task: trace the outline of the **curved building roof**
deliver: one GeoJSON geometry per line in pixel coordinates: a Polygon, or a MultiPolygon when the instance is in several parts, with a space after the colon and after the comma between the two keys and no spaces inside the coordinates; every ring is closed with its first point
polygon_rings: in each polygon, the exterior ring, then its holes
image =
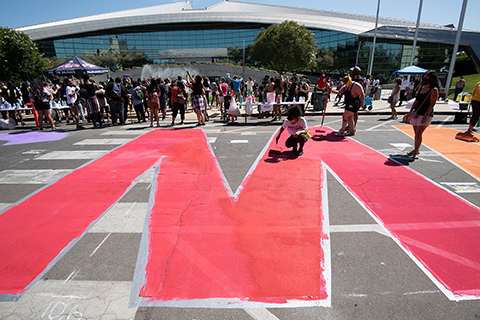
{"type": "MultiPolygon", "coordinates": [[[[125,29],[142,26],[168,24],[179,24],[183,22],[194,23],[247,23],[278,24],[286,20],[292,20],[308,28],[334,30],[359,35],[375,28],[375,17],[371,16],[310,9],[229,1],[224,1],[204,9],[193,9],[189,1],[176,3],[95,15],[28,26],[16,29],[27,33],[34,41],[67,37],[74,35],[88,34],[115,29],[125,29]]],[[[402,27],[416,27],[414,22],[396,19],[384,18],[379,18],[379,27],[387,26],[402,27]]],[[[421,28],[440,30],[452,30],[451,28],[429,24],[421,24],[421,28]]]]}

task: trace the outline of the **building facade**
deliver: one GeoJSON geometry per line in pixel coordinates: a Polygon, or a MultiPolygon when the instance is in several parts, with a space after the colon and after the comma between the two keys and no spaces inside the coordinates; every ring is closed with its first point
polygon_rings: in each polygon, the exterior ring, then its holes
{"type": "MultiPolygon", "coordinates": [[[[86,56],[125,50],[135,53],[140,52],[145,54],[150,63],[157,64],[167,63],[210,62],[224,62],[228,55],[226,50],[234,46],[238,48],[250,45],[262,28],[288,20],[293,20],[311,30],[319,48],[332,50],[347,65],[358,65],[366,70],[368,65],[373,39],[375,24],[375,17],[369,16],[299,8],[238,2],[226,0],[205,9],[193,9],[189,2],[176,3],[77,18],[24,27],[16,29],[28,34],[37,45],[40,51],[46,55],[67,58],[74,55],[86,56]]],[[[389,74],[393,71],[409,65],[415,29],[415,22],[379,17],[373,74],[389,74]]],[[[429,24],[420,24],[414,64],[424,68],[438,70],[449,67],[457,30],[451,26],[441,26],[429,24]]],[[[480,73],[480,32],[463,30],[459,51],[465,51],[480,73]]]]}

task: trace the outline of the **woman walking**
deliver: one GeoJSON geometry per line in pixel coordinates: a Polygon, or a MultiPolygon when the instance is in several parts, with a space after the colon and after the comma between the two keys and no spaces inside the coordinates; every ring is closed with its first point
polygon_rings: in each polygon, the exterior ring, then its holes
{"type": "Polygon", "coordinates": [[[392,90],[391,94],[388,99],[389,104],[391,109],[392,115],[389,119],[394,119],[394,120],[398,118],[397,115],[395,108],[400,98],[401,87],[402,81],[400,78],[396,78],[398,79],[395,79],[395,86],[392,90]]]}
{"type": "Polygon", "coordinates": [[[332,90],[333,93],[340,94],[344,93],[345,101],[345,108],[344,113],[342,117],[342,126],[340,130],[334,135],[338,136],[355,136],[355,122],[354,118],[355,114],[360,108],[364,106],[364,91],[362,85],[358,82],[352,82],[349,76],[345,76],[342,80],[344,86],[338,91],[332,90]],[[347,131],[345,131],[348,123],[350,129],[347,131]]]}
{"type": "Polygon", "coordinates": [[[425,73],[422,78],[421,87],[418,92],[414,103],[411,110],[408,115],[410,119],[410,122],[413,126],[415,137],[415,149],[407,153],[414,159],[418,159],[419,149],[422,143],[423,133],[432,121],[433,117],[433,110],[439,95],[438,93],[439,83],[438,77],[435,71],[431,70],[425,73]]]}

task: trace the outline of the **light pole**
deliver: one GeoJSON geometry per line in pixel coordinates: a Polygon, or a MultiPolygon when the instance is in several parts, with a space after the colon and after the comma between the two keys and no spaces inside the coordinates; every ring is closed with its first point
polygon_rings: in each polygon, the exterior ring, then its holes
{"type": "Polygon", "coordinates": [[[375,26],[374,37],[373,41],[372,50],[370,57],[369,65],[368,69],[367,74],[370,75],[372,74],[374,57],[376,41],[377,34],[378,20],[379,16],[380,0],[378,0],[377,7],[376,19],[375,26]]]}
{"type": "Polygon", "coordinates": [[[465,14],[467,5],[467,0],[464,0],[463,3],[459,20],[459,24],[457,30],[456,38],[453,53],[452,51],[452,56],[448,75],[446,85],[445,92],[447,98],[448,96],[450,87],[453,75],[454,67],[455,67],[456,57],[458,49],[461,36],[464,19],[465,14]]]}
{"type": "Polygon", "coordinates": [[[420,0],[418,13],[417,15],[417,19],[415,32],[413,45],[412,50],[411,58],[410,61],[410,65],[413,65],[414,55],[415,57],[416,45],[418,36],[418,32],[421,18],[421,13],[423,4],[423,0],[420,0]]]}

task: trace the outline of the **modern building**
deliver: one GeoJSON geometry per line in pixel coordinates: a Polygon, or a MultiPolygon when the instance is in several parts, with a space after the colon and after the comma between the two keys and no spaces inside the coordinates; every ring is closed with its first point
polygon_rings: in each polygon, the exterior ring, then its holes
{"type": "MultiPolygon", "coordinates": [[[[234,46],[241,47],[251,45],[262,28],[288,20],[293,20],[311,30],[320,48],[332,50],[348,65],[359,65],[366,71],[373,41],[375,25],[375,17],[371,16],[280,6],[246,3],[226,0],[205,9],[193,9],[189,1],[63,20],[19,28],[17,30],[27,33],[46,56],[69,57],[75,55],[85,56],[98,54],[107,51],[127,50],[131,52],[143,52],[153,64],[167,63],[206,62],[224,61],[227,57],[227,49],[234,46]]],[[[393,71],[409,65],[415,30],[415,22],[388,18],[379,18],[374,63],[374,74],[389,74],[393,71]]],[[[421,23],[419,31],[414,63],[424,68],[438,70],[449,67],[457,30],[452,26],[443,26],[421,23]]],[[[480,71],[480,32],[463,30],[459,50],[467,53],[479,73],[480,71]]]]}

